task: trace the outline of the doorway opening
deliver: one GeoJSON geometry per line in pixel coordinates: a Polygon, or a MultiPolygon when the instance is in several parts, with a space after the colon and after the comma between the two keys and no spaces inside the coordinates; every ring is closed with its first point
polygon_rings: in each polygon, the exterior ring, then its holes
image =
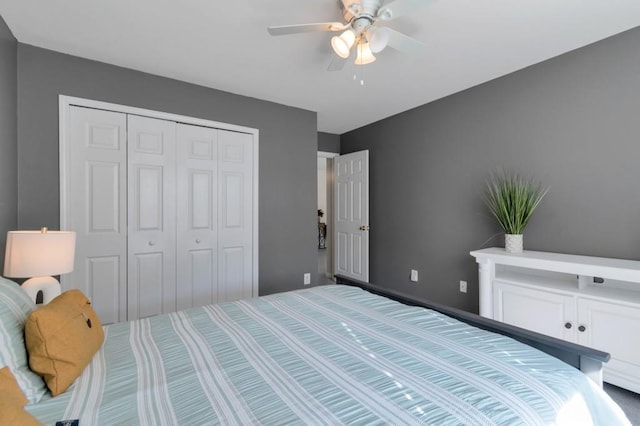
{"type": "Polygon", "coordinates": [[[334,160],[339,154],[327,152],[318,152],[317,161],[318,191],[318,236],[317,240],[318,260],[318,280],[320,284],[328,284],[334,282],[334,268],[333,263],[334,257],[333,236],[334,196],[333,192],[334,180],[333,166],[334,160]]]}

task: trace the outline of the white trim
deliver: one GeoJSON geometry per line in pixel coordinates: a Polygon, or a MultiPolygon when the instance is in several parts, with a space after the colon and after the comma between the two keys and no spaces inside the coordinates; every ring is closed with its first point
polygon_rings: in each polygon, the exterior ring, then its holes
{"type": "Polygon", "coordinates": [[[65,96],[59,95],[59,162],[60,208],[60,230],[68,230],[67,210],[71,210],[67,207],[68,201],[68,195],[66,190],[67,184],[67,177],[66,173],[68,161],[66,155],[67,151],[67,142],[69,138],[70,118],[70,103],[65,100],[65,96]]]}
{"type": "Polygon", "coordinates": [[[334,170],[334,159],[340,155],[339,153],[321,151],[317,151],[317,158],[323,158],[327,159],[326,189],[327,191],[327,226],[330,232],[326,236],[328,245],[327,254],[326,277],[333,280],[335,275],[334,254],[335,246],[333,233],[332,230],[335,222],[334,219],[334,211],[335,207],[334,198],[334,185],[335,181],[334,170]]]}
{"type": "Polygon", "coordinates": [[[68,161],[66,157],[70,114],[70,107],[75,106],[112,111],[183,123],[187,124],[214,128],[243,133],[252,134],[254,142],[253,147],[253,172],[254,176],[253,183],[254,193],[253,208],[253,297],[259,296],[259,133],[258,129],[198,118],[111,103],[63,95],[59,95],[59,149],[60,181],[60,230],[67,230],[67,212],[72,207],[68,205],[68,195],[65,190],[67,181],[66,168],[68,161]]]}
{"type": "Polygon", "coordinates": [[[340,155],[339,153],[328,152],[324,151],[318,151],[317,154],[318,158],[334,158],[340,155]]]}
{"type": "Polygon", "coordinates": [[[73,105],[90,108],[99,109],[136,115],[194,125],[197,125],[257,135],[259,133],[258,129],[241,126],[220,122],[158,111],[99,101],[63,95],[59,95],[59,102],[61,107],[73,105]]]}

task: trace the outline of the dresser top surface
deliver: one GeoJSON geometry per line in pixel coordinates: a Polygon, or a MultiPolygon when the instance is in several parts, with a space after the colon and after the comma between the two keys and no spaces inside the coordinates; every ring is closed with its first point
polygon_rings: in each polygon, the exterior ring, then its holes
{"type": "Polygon", "coordinates": [[[521,253],[507,253],[504,248],[494,247],[470,252],[476,259],[478,263],[489,263],[509,265],[551,271],[574,273],[578,275],[600,276],[625,280],[640,282],[640,261],[587,256],[535,251],[525,251],[521,253]]]}

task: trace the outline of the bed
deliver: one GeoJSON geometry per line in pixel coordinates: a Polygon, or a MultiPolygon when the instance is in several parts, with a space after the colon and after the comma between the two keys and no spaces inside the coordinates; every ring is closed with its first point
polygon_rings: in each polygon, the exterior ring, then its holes
{"type": "Polygon", "coordinates": [[[630,424],[620,409],[590,378],[557,359],[505,336],[484,331],[430,309],[406,305],[352,286],[330,285],[197,308],[104,327],[105,342],[69,390],[55,397],[46,394],[38,403],[25,406],[27,411],[46,424],[79,418],[79,425],[103,425],[362,424],[504,425],[567,424],[630,424]]]}

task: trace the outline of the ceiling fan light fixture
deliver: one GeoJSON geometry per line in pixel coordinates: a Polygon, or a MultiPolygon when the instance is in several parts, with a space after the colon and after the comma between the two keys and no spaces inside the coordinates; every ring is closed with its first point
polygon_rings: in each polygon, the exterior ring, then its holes
{"type": "Polygon", "coordinates": [[[376,58],[373,54],[370,48],[369,43],[359,43],[357,47],[357,56],[355,62],[356,65],[365,65],[374,62],[376,58]]]}
{"type": "Polygon", "coordinates": [[[372,52],[377,53],[383,50],[388,44],[390,38],[388,29],[384,27],[371,30],[367,33],[367,38],[372,52]]]}
{"type": "Polygon", "coordinates": [[[349,57],[351,48],[355,41],[355,34],[349,28],[339,36],[332,37],[331,42],[332,47],[335,53],[340,57],[345,59],[349,57]]]}

